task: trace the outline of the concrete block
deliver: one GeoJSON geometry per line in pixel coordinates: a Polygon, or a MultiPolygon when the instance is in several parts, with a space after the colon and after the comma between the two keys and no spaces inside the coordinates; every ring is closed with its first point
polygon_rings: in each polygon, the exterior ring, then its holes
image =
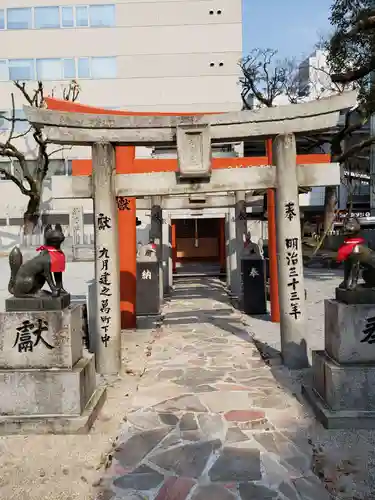
{"type": "Polygon", "coordinates": [[[72,368],[82,356],[82,321],[80,305],[74,305],[62,311],[26,312],[0,312],[0,369],[21,369],[72,368]]]}
{"type": "Polygon", "coordinates": [[[313,369],[314,390],[319,394],[321,398],[331,410],[358,411],[375,411],[375,364],[363,365],[341,365],[332,359],[323,351],[315,351],[313,369]]]}
{"type": "Polygon", "coordinates": [[[334,300],[325,300],[325,349],[329,356],[340,363],[375,363],[375,304],[347,304],[334,300]]]}
{"type": "Polygon", "coordinates": [[[325,377],[324,360],[324,356],[320,355],[325,351],[312,351],[312,373],[313,387],[318,393],[323,395],[325,392],[325,377]]]}
{"type": "Polygon", "coordinates": [[[0,370],[0,392],[2,396],[0,400],[0,416],[37,416],[47,418],[51,416],[71,417],[81,415],[96,390],[96,379],[94,359],[94,355],[88,355],[80,359],[71,370],[67,369],[58,369],[0,370]]]}

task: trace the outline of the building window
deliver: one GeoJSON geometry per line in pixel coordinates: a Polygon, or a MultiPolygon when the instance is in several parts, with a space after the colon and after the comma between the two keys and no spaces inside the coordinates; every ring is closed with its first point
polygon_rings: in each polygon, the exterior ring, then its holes
{"type": "Polygon", "coordinates": [[[14,59],[9,61],[9,79],[14,81],[17,80],[35,80],[34,61],[33,59],[14,59]]]}
{"type": "Polygon", "coordinates": [[[95,79],[103,79],[101,78],[111,79],[116,78],[117,74],[116,61],[116,57],[92,57],[91,60],[91,77],[95,79]]]}
{"type": "Polygon", "coordinates": [[[79,58],[78,61],[78,78],[90,78],[90,63],[89,58],[85,57],[87,58],[79,58]]]}
{"type": "Polygon", "coordinates": [[[32,29],[32,8],[12,8],[7,10],[7,29],[11,30],[22,29],[32,29]]]}
{"type": "Polygon", "coordinates": [[[5,81],[9,80],[9,74],[7,60],[0,60],[0,81],[5,81]]]}
{"type": "Polygon", "coordinates": [[[76,12],[76,26],[79,27],[88,27],[89,23],[88,8],[87,6],[78,6],[75,8],[76,12]]]}
{"type": "Polygon", "coordinates": [[[60,28],[60,22],[59,7],[38,7],[34,9],[34,27],[37,29],[47,29],[60,28]]]}
{"type": "Polygon", "coordinates": [[[83,57],[77,59],[77,67],[75,58],[65,58],[61,59],[57,58],[33,59],[20,59],[0,60],[0,81],[19,80],[33,80],[48,81],[71,80],[76,78],[89,79],[115,79],[117,76],[117,62],[116,57],[83,57]]]}
{"type": "MultiPolygon", "coordinates": [[[[1,161],[0,163],[0,167],[3,171],[4,170],[9,173],[12,173],[12,163],[9,161],[1,161]]],[[[6,177],[2,171],[0,174],[0,180],[7,180],[6,177]]]]}
{"type": "Polygon", "coordinates": [[[53,176],[61,176],[66,175],[66,168],[65,161],[62,159],[51,159],[49,162],[49,166],[47,175],[47,179],[51,178],[53,176]]]}
{"type": "Polygon", "coordinates": [[[6,10],[6,17],[4,9],[0,9],[0,30],[7,29],[11,30],[20,29],[50,29],[80,27],[110,27],[115,26],[115,22],[116,12],[114,4],[102,4],[98,5],[56,6],[37,7],[31,8],[11,8],[6,10]]]}
{"type": "Polygon", "coordinates": [[[62,63],[61,59],[54,59],[36,59],[36,65],[37,79],[42,81],[55,80],[62,80],[62,63]]]}
{"type": "Polygon", "coordinates": [[[74,16],[73,7],[62,7],[61,12],[61,25],[63,28],[67,28],[74,27],[74,16]]]}
{"type": "Polygon", "coordinates": [[[63,59],[63,78],[66,79],[74,79],[76,76],[75,60],[73,58],[71,59],[63,59]]]}
{"type": "MultiPolygon", "coordinates": [[[[7,131],[9,128],[9,122],[6,118],[8,117],[7,112],[3,110],[4,111],[0,111],[0,131],[7,131]]],[[[0,167],[2,164],[3,163],[0,163],[0,167]]]]}
{"type": "Polygon", "coordinates": [[[92,27],[110,27],[115,26],[115,5],[91,5],[89,9],[89,13],[90,25],[92,27]]]}
{"type": "MultiPolygon", "coordinates": [[[[30,125],[28,121],[27,121],[23,110],[21,109],[16,109],[15,112],[15,117],[14,130],[17,134],[21,134],[26,132],[30,129],[30,125]]],[[[10,114],[11,116],[11,111],[10,114]]]]}

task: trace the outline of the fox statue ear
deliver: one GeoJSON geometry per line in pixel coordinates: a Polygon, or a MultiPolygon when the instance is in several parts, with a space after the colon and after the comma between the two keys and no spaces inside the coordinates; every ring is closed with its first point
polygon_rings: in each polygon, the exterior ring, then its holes
{"type": "Polygon", "coordinates": [[[55,223],[55,230],[59,232],[62,232],[62,228],[61,224],[57,223],[56,225],[55,223]]]}
{"type": "Polygon", "coordinates": [[[51,224],[47,224],[44,229],[44,234],[45,234],[51,230],[52,228],[51,224]]]}

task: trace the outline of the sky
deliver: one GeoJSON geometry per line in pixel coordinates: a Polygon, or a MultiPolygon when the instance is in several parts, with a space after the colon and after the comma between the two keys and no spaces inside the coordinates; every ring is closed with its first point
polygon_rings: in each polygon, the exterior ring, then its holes
{"type": "Polygon", "coordinates": [[[333,0],[243,0],[243,39],[244,55],[248,54],[253,48],[266,48],[277,49],[279,58],[290,57],[307,57],[314,49],[314,45],[317,41],[320,33],[327,33],[330,28],[329,20],[330,10],[333,0]]]}

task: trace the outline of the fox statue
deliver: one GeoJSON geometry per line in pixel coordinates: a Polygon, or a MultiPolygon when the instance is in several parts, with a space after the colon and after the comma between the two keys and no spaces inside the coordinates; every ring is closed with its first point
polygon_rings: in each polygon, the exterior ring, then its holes
{"type": "Polygon", "coordinates": [[[337,259],[338,262],[344,262],[344,279],[338,288],[349,290],[357,290],[360,271],[362,271],[363,284],[361,284],[361,288],[375,288],[375,252],[369,248],[364,239],[360,234],[361,227],[358,219],[352,216],[347,219],[344,223],[344,233],[346,237],[343,244],[338,250],[337,259]]]}
{"type": "Polygon", "coordinates": [[[8,287],[9,293],[18,298],[27,297],[36,297],[48,294],[48,292],[42,289],[46,282],[51,290],[50,295],[55,298],[67,293],[64,289],[62,275],[65,270],[65,263],[66,261],[64,253],[60,248],[65,238],[60,224],[56,224],[54,228],[49,224],[44,228],[44,245],[38,248],[39,254],[33,258],[23,263],[23,258],[22,253],[19,247],[14,247],[10,253],[9,260],[11,275],[8,287]]]}

